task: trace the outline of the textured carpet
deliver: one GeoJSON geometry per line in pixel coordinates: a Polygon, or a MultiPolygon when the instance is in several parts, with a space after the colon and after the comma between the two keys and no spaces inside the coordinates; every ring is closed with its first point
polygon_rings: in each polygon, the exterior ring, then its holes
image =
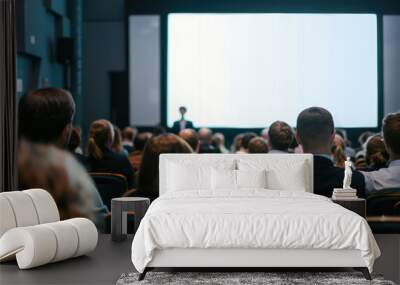
{"type": "Polygon", "coordinates": [[[321,272],[317,273],[309,272],[281,272],[277,273],[273,272],[148,272],[144,280],[138,282],[138,273],[134,273],[122,274],[116,285],[151,284],[161,285],[166,284],[178,285],[189,284],[219,284],[223,285],[240,284],[283,284],[287,285],[308,284],[340,285],[355,284],[394,285],[395,283],[385,280],[380,276],[372,275],[373,281],[366,280],[360,272],[321,272]]]}

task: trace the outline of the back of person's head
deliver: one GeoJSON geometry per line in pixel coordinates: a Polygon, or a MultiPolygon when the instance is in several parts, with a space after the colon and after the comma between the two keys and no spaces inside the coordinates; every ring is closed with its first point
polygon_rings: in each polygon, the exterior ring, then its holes
{"type": "Polygon", "coordinates": [[[192,129],[184,129],[179,132],[179,136],[189,144],[194,152],[198,152],[199,142],[199,137],[196,131],[192,129]]]}
{"type": "Polygon", "coordinates": [[[345,141],[341,135],[335,134],[333,142],[332,141],[331,153],[333,157],[334,163],[335,161],[335,166],[339,167],[344,168],[346,159],[345,151],[345,141]]]}
{"type": "Polygon", "coordinates": [[[159,163],[159,155],[165,153],[193,153],[192,149],[183,139],[178,136],[173,134],[169,133],[160,135],[151,137],[146,144],[144,149],[138,177],[138,189],[142,194],[146,194],[145,192],[152,191],[150,190],[157,191],[157,193],[146,193],[149,195],[158,195],[158,187],[159,163]],[[156,187],[157,189],[149,189],[156,187]]]}
{"type": "Polygon", "coordinates": [[[242,142],[243,134],[241,133],[237,135],[236,135],[233,140],[233,142],[231,146],[231,152],[235,153],[240,150],[242,146],[242,142]]]}
{"type": "Polygon", "coordinates": [[[19,102],[18,114],[19,136],[32,142],[41,143],[49,143],[54,144],[60,147],[66,147],[68,142],[72,125],[73,116],[75,112],[75,103],[70,93],[65,90],[57,88],[45,88],[30,92],[22,97],[19,102]]]}
{"type": "Polygon", "coordinates": [[[138,132],[139,131],[135,128],[131,127],[125,127],[123,130],[123,139],[128,141],[133,142],[138,132]]]}
{"type": "Polygon", "coordinates": [[[82,140],[81,133],[82,133],[81,128],[77,127],[73,127],[71,131],[70,138],[68,144],[68,150],[72,151],[70,152],[75,152],[75,151],[80,145],[82,140]]]}
{"type": "Polygon", "coordinates": [[[386,167],[387,163],[389,159],[389,155],[387,151],[381,135],[376,135],[369,137],[369,138],[366,143],[366,158],[365,156],[367,166],[374,168],[379,168],[386,167]]]}
{"type": "Polygon", "coordinates": [[[143,151],[146,144],[148,140],[152,137],[152,133],[148,132],[141,132],[143,133],[139,133],[135,138],[134,143],[135,151],[143,151]]]}
{"type": "Polygon", "coordinates": [[[243,149],[248,150],[248,147],[250,140],[258,136],[255,133],[251,132],[246,132],[248,133],[244,133],[242,139],[241,144],[242,142],[242,147],[243,149]]]}
{"type": "Polygon", "coordinates": [[[260,133],[261,137],[265,139],[264,140],[268,141],[268,136],[269,128],[264,128],[260,133]]]}
{"type": "Polygon", "coordinates": [[[107,148],[110,149],[113,143],[114,139],[114,129],[111,123],[107,120],[101,119],[102,120],[97,120],[93,122],[90,126],[89,130],[88,149],[88,155],[93,158],[98,159],[102,159],[103,155],[103,151],[107,148]]]}
{"type": "Polygon", "coordinates": [[[276,122],[272,123],[269,129],[268,134],[268,141],[272,149],[274,149],[282,151],[288,151],[288,150],[291,145],[293,140],[294,140],[294,134],[292,128],[286,123],[282,121],[274,121],[276,122]]]}
{"type": "Polygon", "coordinates": [[[269,152],[269,148],[267,143],[264,138],[260,137],[255,137],[251,139],[248,145],[248,153],[267,153],[269,152]]]}
{"type": "Polygon", "coordinates": [[[297,122],[297,130],[296,137],[298,141],[302,146],[305,153],[321,153],[321,151],[326,152],[328,155],[330,152],[330,148],[333,141],[335,132],[333,119],[331,113],[327,110],[323,108],[319,107],[311,107],[304,110],[298,115],[297,122]]]}
{"type": "Polygon", "coordinates": [[[370,137],[374,135],[371,131],[368,131],[361,133],[359,137],[358,136],[358,141],[360,145],[361,149],[362,148],[366,147],[366,143],[369,138],[370,137]]]}
{"type": "Polygon", "coordinates": [[[205,144],[211,144],[212,142],[212,133],[211,129],[207,128],[201,128],[199,131],[199,137],[200,143],[205,144]]]}
{"type": "Polygon", "coordinates": [[[387,115],[383,120],[383,125],[382,127],[384,142],[386,146],[387,150],[391,157],[391,159],[399,159],[400,153],[400,112],[396,113],[392,113],[387,115]]]}
{"type": "Polygon", "coordinates": [[[152,131],[152,134],[155,136],[162,134],[163,134],[167,133],[165,128],[160,124],[159,124],[155,126],[152,131]]]}
{"type": "Polygon", "coordinates": [[[118,126],[114,125],[113,124],[114,133],[114,137],[113,142],[111,147],[112,151],[117,152],[115,153],[120,153],[124,149],[122,145],[122,138],[121,131],[118,126]]]}
{"type": "Polygon", "coordinates": [[[212,137],[212,143],[217,147],[224,146],[225,142],[225,137],[222,133],[219,132],[215,133],[212,137]]]}

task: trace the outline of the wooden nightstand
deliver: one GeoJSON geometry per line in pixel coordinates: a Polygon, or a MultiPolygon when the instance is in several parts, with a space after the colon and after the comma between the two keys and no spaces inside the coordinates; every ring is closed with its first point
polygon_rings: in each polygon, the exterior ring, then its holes
{"type": "Polygon", "coordinates": [[[355,199],[349,200],[331,199],[333,202],[338,204],[345,208],[350,210],[358,214],[364,218],[366,218],[366,200],[361,198],[357,198],[355,199]]]}

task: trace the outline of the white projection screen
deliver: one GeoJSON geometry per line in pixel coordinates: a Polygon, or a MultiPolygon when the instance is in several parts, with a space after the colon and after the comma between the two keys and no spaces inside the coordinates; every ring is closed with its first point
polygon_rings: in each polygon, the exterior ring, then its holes
{"type": "Polygon", "coordinates": [[[320,106],[329,110],[333,115],[337,127],[353,128],[377,127],[378,119],[378,82],[377,19],[375,14],[216,14],[193,13],[193,14],[168,14],[167,123],[170,127],[179,118],[178,107],[184,104],[188,109],[187,118],[193,121],[196,127],[262,128],[267,126],[276,120],[284,120],[294,127],[298,113],[307,107],[320,106]]]}

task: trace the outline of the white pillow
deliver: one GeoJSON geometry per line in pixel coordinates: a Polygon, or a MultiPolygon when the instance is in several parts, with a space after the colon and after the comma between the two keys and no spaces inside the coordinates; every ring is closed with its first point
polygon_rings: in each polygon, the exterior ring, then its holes
{"type": "Polygon", "coordinates": [[[267,172],[264,168],[263,170],[236,170],[237,186],[237,188],[267,188],[267,172]]]}
{"type": "Polygon", "coordinates": [[[306,184],[307,186],[306,179],[304,169],[304,163],[299,164],[294,164],[290,169],[290,179],[288,179],[288,173],[274,169],[267,172],[268,187],[269,189],[278,190],[299,191],[306,192],[306,184]]]}
{"type": "Polygon", "coordinates": [[[187,166],[183,164],[169,163],[168,168],[167,187],[168,191],[181,191],[197,189],[211,189],[211,173],[210,175],[211,168],[203,166],[195,166],[193,165],[187,166]]]}
{"type": "Polygon", "coordinates": [[[222,189],[229,190],[234,190],[237,188],[236,185],[236,170],[224,169],[220,169],[212,168],[211,171],[211,188],[214,190],[222,189]]]}

